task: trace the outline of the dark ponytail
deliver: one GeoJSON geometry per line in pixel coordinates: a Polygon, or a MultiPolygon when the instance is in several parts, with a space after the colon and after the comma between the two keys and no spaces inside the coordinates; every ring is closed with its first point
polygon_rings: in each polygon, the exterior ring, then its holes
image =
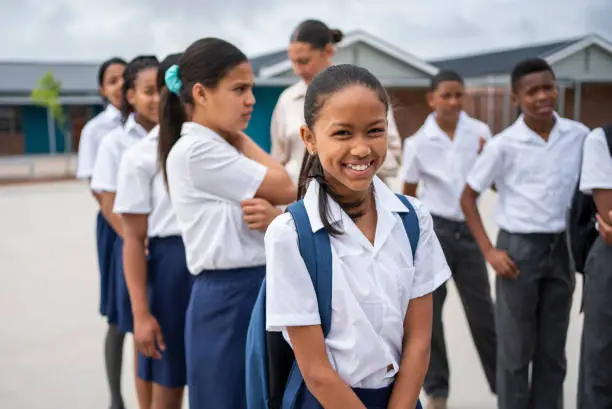
{"type": "Polygon", "coordinates": [[[343,32],[337,29],[331,29],[324,23],[318,20],[309,19],[302,22],[298,26],[292,33],[290,41],[293,42],[301,42],[309,44],[314,49],[323,49],[329,44],[338,44],[344,37],[343,32]]]}
{"type": "Polygon", "coordinates": [[[122,116],[123,122],[125,122],[129,116],[134,110],[133,106],[127,101],[127,94],[129,90],[134,88],[137,77],[140,72],[146,69],[159,67],[159,60],[154,56],[138,56],[128,63],[123,74],[122,99],[122,103],[120,109],[122,116]]]}
{"type": "Polygon", "coordinates": [[[186,114],[183,105],[178,96],[168,90],[165,86],[161,93],[160,104],[159,129],[158,152],[158,163],[162,166],[164,178],[167,188],[168,184],[166,162],[171,149],[181,136],[182,125],[186,120],[186,114]]]}
{"type": "Polygon", "coordinates": [[[159,163],[162,167],[165,181],[167,186],[167,159],[172,148],[181,136],[182,125],[187,121],[186,105],[193,108],[194,102],[192,92],[194,85],[198,83],[209,89],[215,89],[219,83],[232,69],[248,60],[245,54],[232,44],[223,40],[215,38],[204,38],[196,41],[188,47],[179,60],[177,79],[181,82],[180,90],[175,94],[166,87],[162,90],[160,104],[160,112],[158,152],[159,163]]]}
{"type": "MultiPolygon", "coordinates": [[[[312,133],[319,114],[325,103],[333,94],[355,85],[363,86],[374,91],[387,110],[389,109],[389,98],[385,89],[376,77],[364,68],[349,64],[343,64],[330,67],[315,76],[308,88],[305,96],[304,109],[305,122],[312,133]]],[[[325,178],[324,170],[317,154],[311,156],[306,150],[303,161],[298,182],[298,198],[303,199],[310,180],[314,179],[319,183],[320,187],[318,202],[323,225],[329,234],[336,235],[343,233],[330,223],[329,216],[328,196],[338,203],[345,212],[354,220],[364,215],[362,211],[354,211],[362,205],[362,201],[348,202],[340,195],[333,191],[332,187],[325,178]]]]}

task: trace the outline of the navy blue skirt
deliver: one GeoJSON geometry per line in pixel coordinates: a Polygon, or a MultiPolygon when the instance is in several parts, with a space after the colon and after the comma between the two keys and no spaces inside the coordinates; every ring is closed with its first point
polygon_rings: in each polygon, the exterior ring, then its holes
{"type": "Polygon", "coordinates": [[[227,270],[205,271],[197,276],[193,286],[187,312],[185,332],[187,367],[187,377],[189,396],[189,406],[194,409],[207,408],[220,408],[242,409],[246,408],[245,386],[245,354],[247,330],[252,310],[265,274],[265,266],[227,270]]]}
{"type": "MultiPolygon", "coordinates": [[[[379,389],[366,389],[354,388],[353,390],[357,396],[365,406],[368,409],[387,409],[389,401],[393,388],[393,384],[387,387],[379,389]]],[[[295,409],[324,409],[321,405],[305,386],[303,387],[295,409]]],[[[423,409],[419,401],[417,401],[416,409],[423,409]]]]}
{"type": "Polygon", "coordinates": [[[96,235],[97,253],[100,277],[100,300],[99,311],[102,316],[108,317],[109,300],[109,282],[112,270],[114,244],[118,236],[103,216],[101,212],[98,212],[96,223],[96,235]]]}
{"type": "Polygon", "coordinates": [[[123,263],[123,241],[121,237],[117,236],[114,245],[112,265],[112,270],[109,279],[108,304],[108,319],[109,323],[116,324],[121,332],[133,332],[133,319],[131,305],[124,272],[123,263]]]}
{"type": "Polygon", "coordinates": [[[147,286],[150,312],[157,320],[160,326],[166,347],[161,359],[153,359],[138,354],[138,377],[148,382],[152,382],[168,388],[177,388],[186,386],[185,329],[186,312],[189,302],[191,290],[194,278],[187,268],[184,244],[180,236],[159,238],[150,238],[148,246],[149,253],[147,277],[148,281],[147,286]]]}

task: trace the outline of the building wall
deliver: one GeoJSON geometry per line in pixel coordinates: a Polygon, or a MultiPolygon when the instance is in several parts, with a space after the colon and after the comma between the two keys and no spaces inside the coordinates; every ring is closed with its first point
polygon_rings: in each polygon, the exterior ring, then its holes
{"type": "MultiPolygon", "coordinates": [[[[592,84],[582,84],[580,111],[580,121],[591,128],[607,125],[612,123],[612,83],[596,83],[592,84]]],[[[566,116],[570,118],[575,119],[573,102],[575,90],[569,88],[566,92],[566,116]]]]}
{"type": "MultiPolygon", "coordinates": [[[[21,106],[21,113],[22,127],[23,131],[24,147],[21,152],[14,152],[14,154],[38,154],[51,153],[51,148],[49,139],[47,109],[37,106],[21,106]]],[[[95,113],[100,108],[96,106],[71,106],[65,108],[68,121],[67,127],[70,134],[65,134],[60,126],[54,122],[55,132],[55,153],[77,152],[81,131],[84,125],[95,113]]]]}
{"type": "Polygon", "coordinates": [[[597,45],[593,45],[581,51],[571,55],[564,59],[554,64],[553,68],[557,77],[578,78],[586,79],[589,78],[609,78],[612,71],[612,55],[608,52],[597,45]]]}
{"type": "Polygon", "coordinates": [[[19,155],[24,153],[24,139],[21,116],[21,110],[19,106],[0,106],[0,155],[19,155]]]}
{"type": "MultiPolygon", "coordinates": [[[[519,110],[506,100],[507,87],[495,88],[491,91],[485,88],[468,87],[464,109],[468,114],[489,124],[494,134],[498,133],[514,121],[519,110]]],[[[602,126],[612,123],[612,83],[587,83],[582,84],[579,121],[591,128],[602,126]]],[[[564,92],[564,108],[559,107],[559,115],[571,119],[576,119],[574,108],[574,100],[575,92],[574,88],[560,89],[559,102],[564,92]]]]}

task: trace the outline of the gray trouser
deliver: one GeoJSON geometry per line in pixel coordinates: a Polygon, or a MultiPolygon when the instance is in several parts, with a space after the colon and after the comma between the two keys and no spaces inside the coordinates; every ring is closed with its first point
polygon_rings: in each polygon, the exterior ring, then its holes
{"type": "Polygon", "coordinates": [[[498,357],[497,386],[499,409],[563,409],[563,385],[566,373],[566,362],[565,349],[575,278],[569,267],[569,254],[564,233],[554,234],[519,234],[500,231],[497,247],[506,251],[519,268],[520,273],[515,280],[498,277],[496,281],[496,303],[498,339],[498,357]],[[531,363],[531,385],[528,377],[531,363]]]}
{"type": "MultiPolygon", "coordinates": [[[[466,314],[467,319],[481,363],[492,392],[495,392],[496,354],[496,336],[493,304],[491,296],[491,289],[485,261],[474,239],[465,223],[452,221],[434,216],[434,229],[442,247],[466,314]]],[[[435,397],[447,397],[449,393],[449,367],[442,320],[442,312],[447,292],[446,286],[442,285],[433,293],[433,326],[430,363],[424,384],[424,388],[428,395],[435,397]]]]}
{"type": "Polygon", "coordinates": [[[581,351],[578,396],[578,408],[583,409],[595,409],[612,408],[612,246],[606,245],[602,239],[598,238],[591,249],[585,267],[584,318],[581,351]]]}

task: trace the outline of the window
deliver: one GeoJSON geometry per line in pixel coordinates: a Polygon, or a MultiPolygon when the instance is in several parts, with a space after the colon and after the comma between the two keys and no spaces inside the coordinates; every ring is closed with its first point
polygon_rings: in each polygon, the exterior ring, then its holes
{"type": "Polygon", "coordinates": [[[22,128],[21,111],[20,107],[9,107],[4,106],[0,108],[0,133],[5,133],[14,134],[22,132],[22,128]]]}

